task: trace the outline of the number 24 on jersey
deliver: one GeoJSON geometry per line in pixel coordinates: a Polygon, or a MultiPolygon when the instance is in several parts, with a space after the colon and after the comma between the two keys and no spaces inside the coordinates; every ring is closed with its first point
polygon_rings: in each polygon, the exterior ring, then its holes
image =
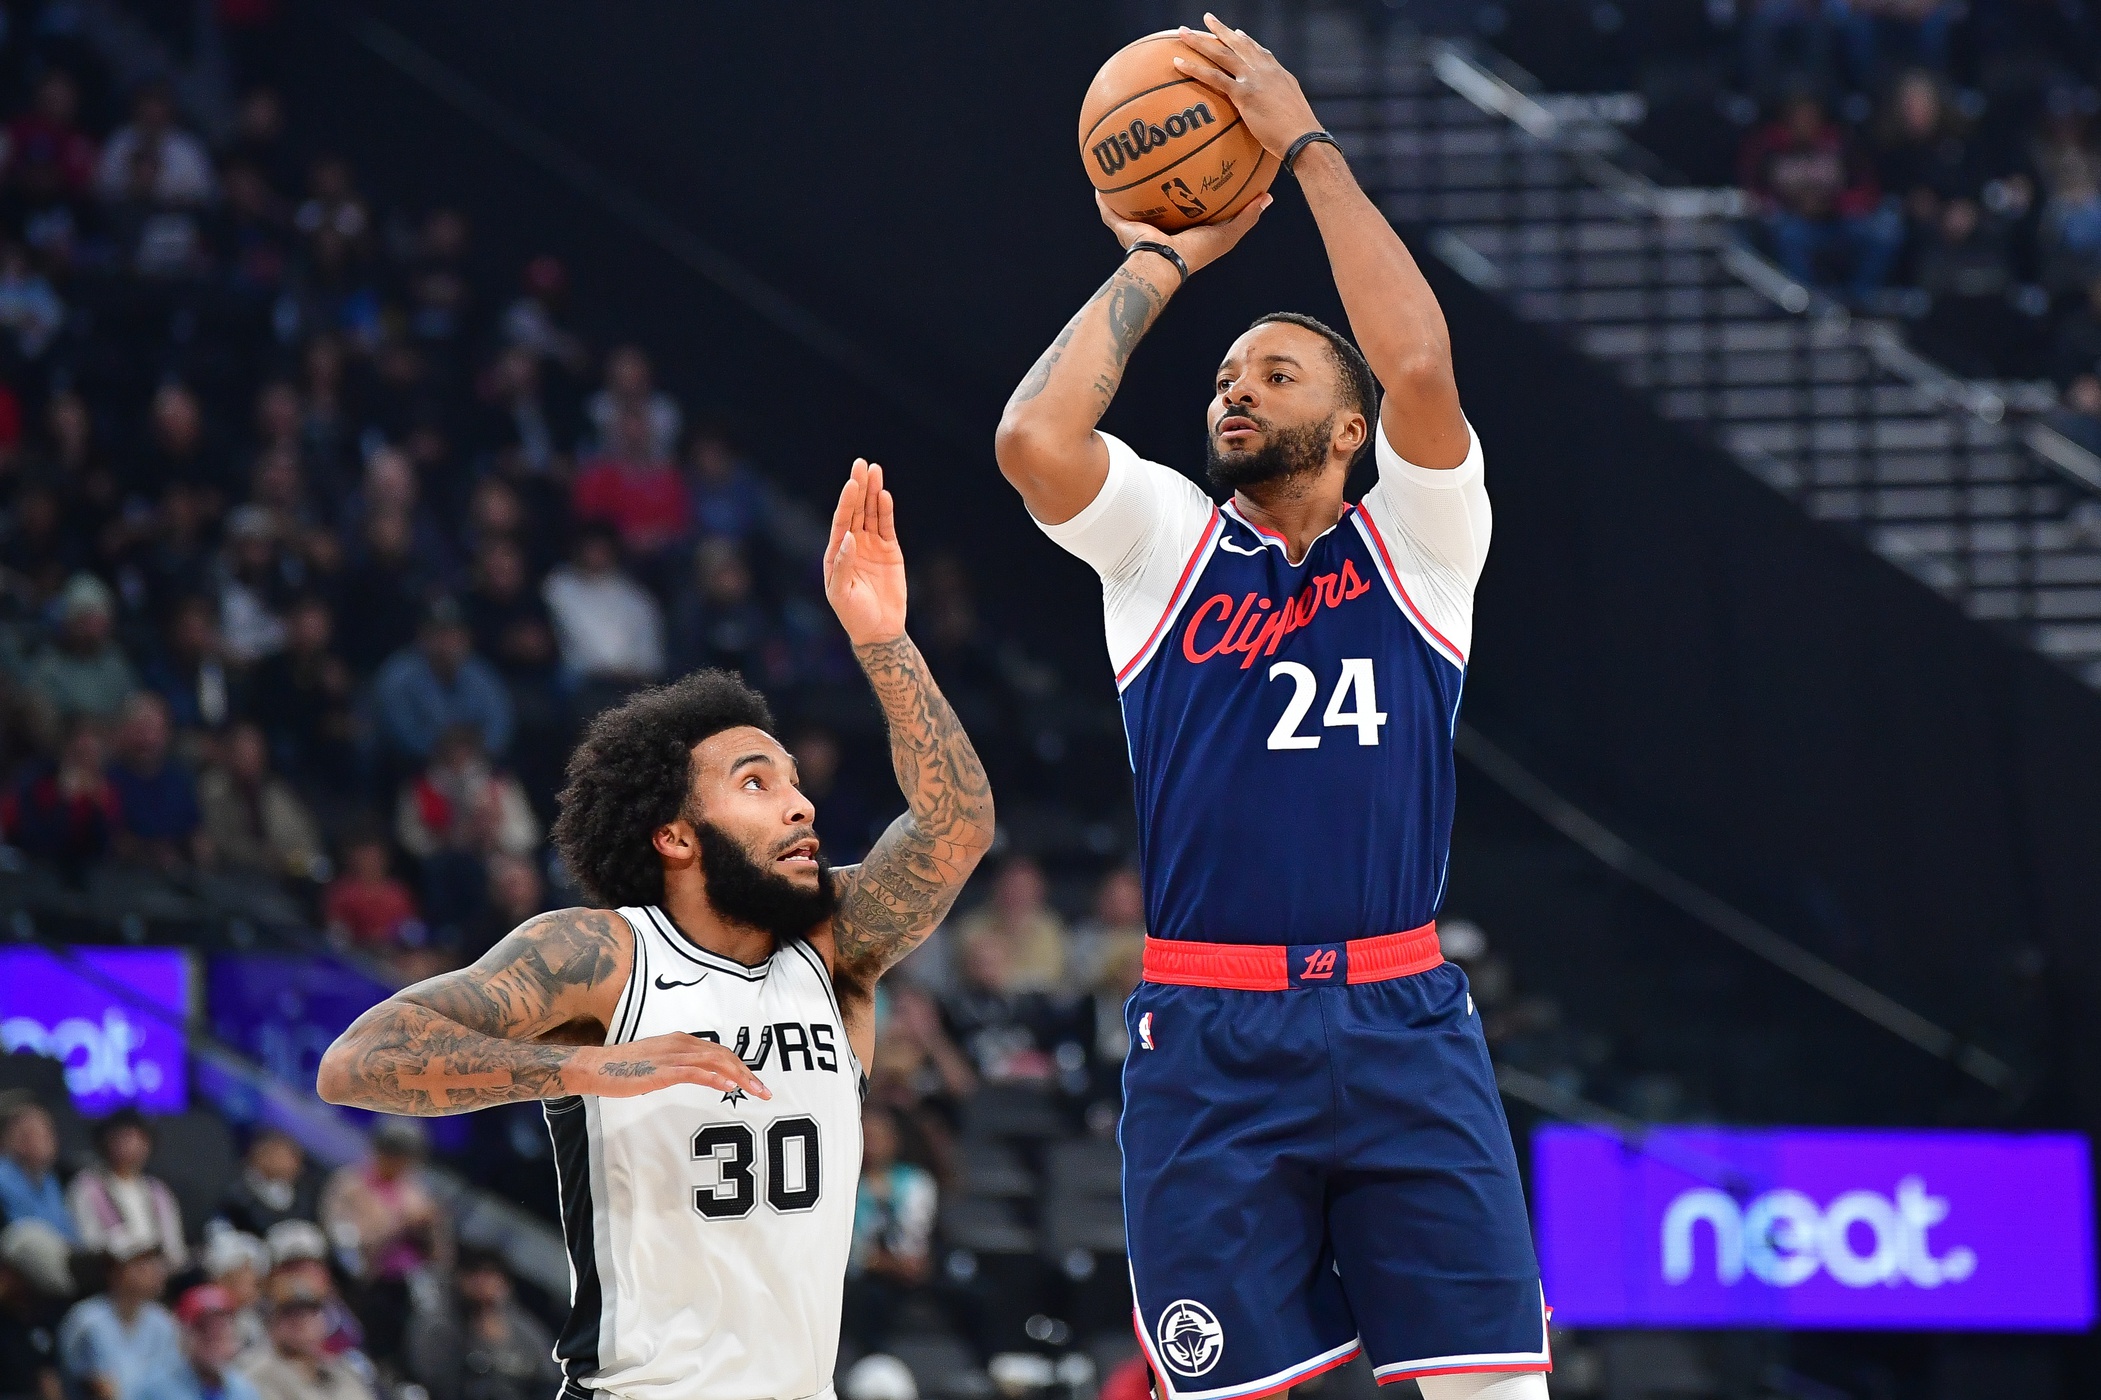
{"type": "MultiPolygon", "coordinates": [[[[1387,715],[1379,709],[1373,664],[1371,658],[1345,658],[1322,716],[1323,728],[1354,727],[1359,746],[1376,746],[1380,741],[1380,730],[1387,722],[1387,715]]],[[[1272,750],[1316,749],[1322,744],[1322,734],[1299,732],[1317,697],[1321,682],[1311,667],[1297,661],[1280,661],[1271,666],[1267,675],[1272,682],[1289,678],[1294,688],[1282,714],[1268,738],[1267,747],[1272,750]]]]}

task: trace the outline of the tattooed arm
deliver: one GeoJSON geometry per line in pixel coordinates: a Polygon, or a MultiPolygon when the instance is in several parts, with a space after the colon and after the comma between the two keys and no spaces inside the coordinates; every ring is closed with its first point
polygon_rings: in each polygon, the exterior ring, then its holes
{"type": "Polygon", "coordinates": [[[395,1114],[437,1116],[510,1102],[585,1094],[622,1098],[678,1083],[696,1083],[726,1090],[736,1085],[762,1098],[769,1095],[733,1052],[694,1036],[664,1035],[614,1047],[602,1043],[633,962],[632,933],[620,915],[601,910],[569,909],[541,915],[521,925],[472,966],[407,988],[360,1016],[328,1050],[320,1066],[317,1091],[326,1101],[395,1114]]]}
{"type": "Polygon", "coordinates": [[[882,484],[882,467],[857,461],[839,501],[824,562],[826,589],[884,712],[896,774],[909,810],[892,824],[860,865],[839,873],[839,903],[827,934],[819,936],[847,1011],[849,1037],[872,1034],[853,1004],[871,995],[875,980],[922,941],[942,919],[993,839],[995,814],[987,776],[957,717],[935,684],[923,657],[904,631],[907,578],[894,524],[894,502],[882,484]]]}
{"type": "MultiPolygon", "coordinates": [[[[1130,355],[1180,284],[1180,274],[1171,261],[1156,252],[1127,253],[1124,263],[1066,325],[1010,397],[995,437],[996,458],[1003,473],[1020,492],[1033,517],[1050,525],[1073,518],[1095,498],[1108,474],[1107,450],[1093,430],[1116,393],[1130,355]]],[[[1231,249],[1255,223],[1271,200],[1265,194],[1225,224],[1200,226],[1169,236],[1150,226],[1117,218],[1101,205],[1103,219],[1126,249],[1141,239],[1173,245],[1193,274],[1231,249]]]]}

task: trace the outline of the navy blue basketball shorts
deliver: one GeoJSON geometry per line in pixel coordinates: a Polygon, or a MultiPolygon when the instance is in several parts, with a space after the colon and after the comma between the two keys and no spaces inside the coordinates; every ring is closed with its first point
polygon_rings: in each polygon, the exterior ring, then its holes
{"type": "Polygon", "coordinates": [[[1145,979],[1125,1008],[1132,1044],[1124,1072],[1124,1200],[1138,1335],[1167,1400],[1254,1400],[1367,1353],[1381,1383],[1449,1373],[1550,1371],[1546,1313],[1513,1146],[1464,972],[1438,955],[1434,928],[1346,943],[1287,947],[1148,941],[1145,979]]]}

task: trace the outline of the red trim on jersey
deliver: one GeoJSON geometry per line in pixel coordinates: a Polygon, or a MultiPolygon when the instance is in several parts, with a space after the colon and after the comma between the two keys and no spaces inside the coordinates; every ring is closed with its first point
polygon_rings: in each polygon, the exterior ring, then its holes
{"type": "Polygon", "coordinates": [[[1457,658],[1462,667],[1465,663],[1464,653],[1432,626],[1410,598],[1392,562],[1382,537],[1369,511],[1358,511],[1359,517],[1368,532],[1387,571],[1389,578],[1407,610],[1424,632],[1457,658]]]}
{"type": "MultiPolygon", "coordinates": [[[[1250,945],[1147,938],[1143,948],[1143,979],[1157,984],[1197,986],[1253,991],[1280,991],[1292,988],[1287,945],[1250,945]]],[[[1358,984],[1411,976],[1442,965],[1443,959],[1434,921],[1409,931],[1346,941],[1347,983],[1358,984]]]]}
{"type": "Polygon", "coordinates": [[[1231,500],[1227,505],[1235,519],[1261,535],[1285,545],[1288,562],[1289,554],[1288,548],[1289,539],[1281,533],[1262,526],[1246,517],[1231,500]]]}
{"type": "Polygon", "coordinates": [[[1220,527],[1219,510],[1214,506],[1198,543],[1187,560],[1166,608],[1145,643],[1116,676],[1115,681],[1119,686],[1151,653],[1165,628],[1178,611],[1199,560],[1206,554],[1215,530],[1220,527]]]}
{"type": "MultiPolygon", "coordinates": [[[[1354,1360],[1362,1351],[1361,1342],[1351,1346],[1347,1352],[1303,1373],[1295,1374],[1266,1388],[1220,1397],[1220,1400],[1261,1400],[1287,1390],[1296,1385],[1354,1360]]],[[[1154,1377],[1159,1400],[1169,1400],[1175,1393],[1154,1361],[1153,1349],[1145,1328],[1141,1312],[1134,1302],[1132,1318],[1134,1333],[1141,1344],[1141,1353],[1154,1377]]]]}

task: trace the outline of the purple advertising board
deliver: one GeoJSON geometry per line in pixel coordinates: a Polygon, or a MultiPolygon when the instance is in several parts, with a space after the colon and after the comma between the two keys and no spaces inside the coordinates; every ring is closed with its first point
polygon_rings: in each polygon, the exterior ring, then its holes
{"type": "Polygon", "coordinates": [[[27,1050],[61,1060],[76,1107],[86,1116],[102,1115],[128,1105],[153,1113],[180,1113],[188,1106],[185,1035],[193,998],[190,956],[180,949],[73,948],[70,960],[36,947],[0,948],[0,1052],[27,1050]]]}
{"type": "Polygon", "coordinates": [[[1558,1323],[1577,1326],[1909,1330],[2081,1331],[2095,1322],[2094,1230],[2087,1143],[2074,1135],[1938,1131],[1665,1129],[1633,1142],[1588,1128],[1552,1124],[1533,1136],[1535,1220],[1546,1295],[1558,1323]]]}

